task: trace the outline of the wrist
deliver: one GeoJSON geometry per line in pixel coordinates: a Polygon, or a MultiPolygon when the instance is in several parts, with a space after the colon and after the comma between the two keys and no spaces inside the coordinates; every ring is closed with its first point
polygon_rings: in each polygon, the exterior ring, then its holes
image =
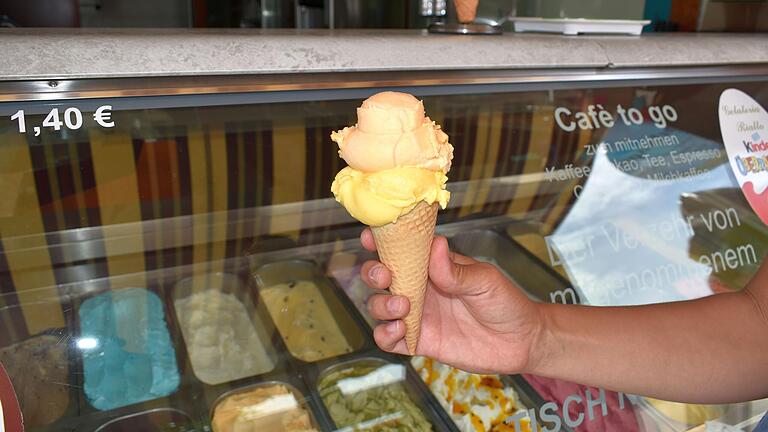
{"type": "Polygon", "coordinates": [[[527,361],[523,368],[520,372],[538,375],[546,375],[546,371],[549,369],[548,364],[557,356],[556,349],[558,345],[554,342],[556,338],[556,327],[552,319],[553,308],[551,304],[543,303],[534,303],[534,327],[529,344],[527,361]]]}

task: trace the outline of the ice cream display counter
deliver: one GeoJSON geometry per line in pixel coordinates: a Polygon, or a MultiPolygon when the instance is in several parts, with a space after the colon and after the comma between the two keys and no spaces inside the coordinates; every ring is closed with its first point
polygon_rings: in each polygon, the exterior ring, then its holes
{"type": "Polygon", "coordinates": [[[32,35],[20,30],[0,34],[0,150],[0,412],[9,419],[18,405],[27,431],[624,431],[749,431],[768,406],[768,400],[716,406],[679,404],[530,375],[475,375],[425,357],[388,354],[376,347],[365,303],[372,292],[358,277],[363,262],[377,257],[360,246],[361,225],[333,197],[330,184],[345,165],[330,135],[354,123],[362,100],[382,90],[406,91],[418,97],[455,148],[448,184],[451,201],[438,215],[436,231],[459,253],[493,264],[535,301],[597,305],[631,305],[690,299],[743,288],[768,251],[764,184],[749,182],[749,174],[766,171],[768,86],[768,52],[760,37],[730,36],[631,38],[574,38],[506,35],[495,39],[397,32],[265,33],[114,33],[102,39],[86,32],[32,35]],[[39,46],[41,62],[25,61],[30,44],[39,46]],[[7,373],[13,390],[1,386],[7,373]]]}

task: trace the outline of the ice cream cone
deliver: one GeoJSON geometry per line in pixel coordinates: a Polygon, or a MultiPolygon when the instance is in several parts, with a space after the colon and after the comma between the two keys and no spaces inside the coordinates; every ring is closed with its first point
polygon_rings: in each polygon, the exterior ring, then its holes
{"type": "Polygon", "coordinates": [[[339,154],[349,165],[338,172],[330,188],[337,201],[343,205],[352,217],[371,227],[378,247],[380,259],[392,272],[392,293],[409,297],[411,306],[409,313],[405,319],[407,349],[413,355],[418,344],[428,273],[429,254],[434,233],[438,206],[445,209],[451,196],[446,186],[453,156],[453,147],[439,125],[425,115],[423,102],[408,94],[388,91],[375,94],[364,101],[357,111],[358,124],[331,133],[331,139],[339,145],[339,154]]]}
{"type": "Polygon", "coordinates": [[[479,0],[454,0],[454,4],[456,9],[457,16],[460,23],[470,23],[474,21],[476,17],[477,7],[478,9],[479,0]]]}
{"type": "Polygon", "coordinates": [[[422,201],[412,210],[399,218],[396,222],[372,228],[380,259],[388,267],[392,274],[391,294],[406,296],[410,302],[410,311],[404,320],[406,328],[406,342],[409,353],[414,356],[420,333],[426,287],[428,276],[428,267],[431,245],[434,235],[438,207],[438,203],[430,204],[422,201]]]}

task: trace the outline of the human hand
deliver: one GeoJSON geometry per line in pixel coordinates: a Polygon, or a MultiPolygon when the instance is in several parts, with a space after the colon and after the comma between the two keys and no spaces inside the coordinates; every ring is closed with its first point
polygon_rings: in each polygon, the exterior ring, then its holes
{"type": "MultiPolygon", "coordinates": [[[[416,352],[463,370],[480,373],[515,373],[523,371],[530,360],[532,348],[541,327],[542,320],[536,303],[532,301],[494,266],[449,251],[447,240],[443,237],[437,237],[433,240],[429,264],[429,277],[425,298],[420,336],[416,352]]],[[[410,305],[406,297],[384,294],[370,296],[367,306],[372,318],[389,321],[374,328],[374,337],[381,350],[407,355],[403,318],[407,315],[410,305]]],[[[379,261],[367,261],[361,268],[361,279],[372,288],[387,289],[391,283],[391,274],[388,268],[379,261]]],[[[370,251],[375,251],[375,241],[369,228],[360,235],[363,246],[370,251]]]]}

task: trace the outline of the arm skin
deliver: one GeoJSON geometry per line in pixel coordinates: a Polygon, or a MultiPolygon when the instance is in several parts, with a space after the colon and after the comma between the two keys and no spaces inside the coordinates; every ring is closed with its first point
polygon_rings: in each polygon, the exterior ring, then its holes
{"type": "Polygon", "coordinates": [[[547,304],[537,305],[541,316],[540,330],[533,345],[526,372],[584,383],[606,388],[668,400],[696,403],[724,403],[768,397],[768,264],[763,264],[746,289],[740,292],[714,295],[696,300],[635,307],[595,307],[547,304]]]}
{"type": "MultiPolygon", "coordinates": [[[[696,300],[634,307],[598,307],[537,303],[530,300],[494,267],[451,252],[444,238],[438,236],[433,242],[429,266],[429,278],[417,354],[428,356],[466,371],[505,373],[528,373],[667,400],[694,403],[731,403],[768,397],[768,263],[764,263],[748,286],[741,292],[718,294],[696,300]]],[[[384,351],[406,354],[403,319],[409,309],[408,299],[393,295],[373,295],[367,305],[372,318],[390,321],[374,328],[374,339],[384,351]]],[[[392,281],[390,271],[378,261],[369,261],[361,268],[361,277],[370,287],[386,289],[392,281]]],[[[361,238],[364,248],[376,250],[370,230],[365,230],[361,238]]]]}

